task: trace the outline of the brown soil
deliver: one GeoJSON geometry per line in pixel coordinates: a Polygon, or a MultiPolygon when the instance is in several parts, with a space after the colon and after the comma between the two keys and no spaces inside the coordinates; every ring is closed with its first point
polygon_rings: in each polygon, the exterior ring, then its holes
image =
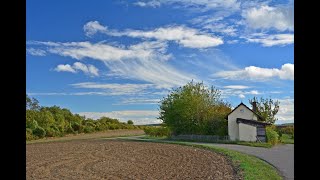
{"type": "Polygon", "coordinates": [[[27,179],[88,179],[235,179],[234,171],[228,160],[222,155],[206,150],[192,147],[170,144],[125,141],[121,140],[92,140],[78,140],[67,142],[59,142],[27,144],[26,160],[27,158],[26,175],[27,179]]]}

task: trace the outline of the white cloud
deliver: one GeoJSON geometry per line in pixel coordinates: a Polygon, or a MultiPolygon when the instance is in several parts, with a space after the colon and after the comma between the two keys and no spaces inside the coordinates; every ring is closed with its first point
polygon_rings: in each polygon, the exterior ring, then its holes
{"type": "Polygon", "coordinates": [[[47,46],[47,51],[51,53],[69,57],[79,60],[86,58],[89,58],[101,61],[106,65],[109,70],[109,76],[115,76],[132,79],[145,81],[154,84],[159,87],[170,89],[170,88],[183,85],[187,82],[191,81],[192,79],[197,80],[195,76],[189,73],[181,72],[166,62],[171,56],[170,54],[166,54],[167,44],[163,42],[144,42],[126,47],[120,47],[114,46],[100,42],[100,43],[93,44],[89,42],[69,42],[65,43],[53,42],[29,42],[33,45],[43,45],[47,46]]]}
{"type": "MultiPolygon", "coordinates": [[[[153,58],[161,53],[157,50],[161,48],[166,48],[167,45],[165,43],[157,42],[146,42],[135,45],[130,46],[127,48],[123,48],[110,45],[102,43],[93,44],[89,42],[71,42],[67,43],[56,43],[60,46],[53,46],[49,48],[49,52],[63,56],[68,56],[79,60],[85,58],[90,58],[99,60],[104,61],[118,61],[128,59],[133,59],[137,58],[140,59],[144,59],[153,58]],[[145,46],[141,45],[145,44],[145,46]],[[149,47],[147,48],[147,44],[149,47]]],[[[163,56],[162,59],[166,60],[170,57],[167,56],[163,56]]]]}
{"type": "Polygon", "coordinates": [[[67,72],[78,73],[76,72],[81,71],[90,76],[99,76],[99,70],[94,66],[89,64],[89,65],[84,64],[80,62],[75,62],[72,66],[68,64],[63,65],[63,64],[58,65],[54,70],[58,72],[67,72]]]}
{"type": "Polygon", "coordinates": [[[105,27],[101,25],[100,25],[98,21],[91,21],[87,23],[86,23],[83,28],[84,32],[85,32],[86,36],[91,36],[95,34],[100,31],[106,31],[107,29],[107,27],[105,27]]]}
{"type": "Polygon", "coordinates": [[[251,88],[249,86],[237,85],[227,85],[229,86],[224,86],[224,88],[231,89],[246,89],[251,88]]]}
{"type": "Polygon", "coordinates": [[[176,7],[194,8],[198,9],[202,11],[214,10],[224,8],[224,9],[237,10],[240,8],[240,3],[235,0],[150,0],[152,1],[148,0],[144,1],[140,0],[132,4],[142,7],[151,7],[156,8],[154,7],[159,7],[162,5],[168,5],[176,7]]]}
{"type": "Polygon", "coordinates": [[[147,110],[124,110],[122,111],[100,112],[78,112],[79,115],[84,116],[87,118],[98,119],[101,117],[105,116],[107,117],[114,118],[118,119],[123,122],[127,122],[127,120],[132,120],[136,125],[151,124],[158,123],[162,122],[158,119],[157,118],[159,115],[159,111],[147,110]]]}
{"type": "Polygon", "coordinates": [[[87,64],[89,74],[92,74],[94,76],[99,76],[99,69],[94,66],[89,64],[88,66],[87,64]]]}
{"type": "Polygon", "coordinates": [[[243,94],[239,94],[238,97],[242,99],[246,98],[245,97],[245,95],[243,94]]]}
{"type": "Polygon", "coordinates": [[[108,90],[104,91],[100,91],[84,92],[80,92],[66,93],[48,92],[29,93],[28,93],[29,95],[38,96],[88,96],[92,95],[103,96],[111,96],[128,95],[140,95],[147,94],[143,91],[140,91],[132,92],[129,90],[117,91],[108,90]]]}
{"type": "Polygon", "coordinates": [[[261,81],[276,77],[285,80],[294,80],[294,64],[290,64],[289,63],[282,65],[281,69],[272,68],[272,69],[267,68],[263,68],[252,66],[247,67],[241,70],[227,71],[220,71],[212,76],[222,78],[226,79],[239,80],[245,79],[243,80],[254,80],[261,81]]]}
{"type": "MultiPolygon", "coordinates": [[[[88,82],[84,82],[80,83],[71,84],[74,88],[91,89],[95,89],[104,90],[101,92],[90,92],[74,93],[70,95],[102,95],[106,96],[115,95],[136,95],[134,96],[141,95],[151,94],[153,93],[149,92],[151,89],[154,90],[158,88],[156,85],[152,84],[131,84],[125,83],[127,84],[109,83],[103,83],[88,82]]],[[[134,99],[131,99],[132,103],[134,99]]]]}
{"type": "Polygon", "coordinates": [[[159,104],[160,99],[156,99],[140,98],[126,98],[124,99],[119,103],[113,105],[122,105],[137,104],[159,104]]]}
{"type": "Polygon", "coordinates": [[[291,44],[295,43],[294,42],[294,35],[292,34],[275,34],[267,35],[269,34],[264,34],[258,33],[260,34],[254,34],[250,36],[246,37],[242,37],[242,38],[247,39],[248,42],[259,43],[266,47],[277,46],[283,46],[291,44]]]}
{"type": "Polygon", "coordinates": [[[76,88],[91,89],[102,89],[107,91],[105,92],[109,92],[115,95],[116,94],[122,95],[125,94],[134,94],[139,93],[148,88],[152,88],[155,86],[152,84],[120,84],[114,83],[106,84],[91,82],[85,82],[81,83],[71,84],[72,86],[76,88]]]}
{"type": "MultiPolygon", "coordinates": [[[[118,87],[120,88],[106,89],[101,89],[104,91],[95,91],[75,92],[70,93],[50,92],[34,92],[28,93],[29,95],[34,96],[88,96],[92,95],[97,96],[118,96],[122,95],[135,96],[158,95],[164,96],[163,95],[169,94],[168,93],[167,91],[160,91],[150,92],[147,88],[142,90],[132,89],[121,89],[121,87],[126,88],[127,86],[125,85],[123,86],[118,87]]],[[[120,103],[114,104],[112,105],[135,104],[157,104],[158,99],[154,99],[134,98],[127,98],[127,99],[120,102],[120,103]]],[[[93,88],[87,88],[90,89],[95,89],[93,88]]],[[[95,88],[98,89],[100,88],[95,88]]]]}
{"type": "Polygon", "coordinates": [[[227,44],[235,44],[239,42],[239,40],[229,40],[228,39],[227,44]]]}
{"type": "Polygon", "coordinates": [[[230,18],[226,18],[238,12],[228,8],[226,9],[222,9],[211,11],[206,15],[204,15],[198,16],[190,20],[190,22],[199,28],[208,30],[213,33],[218,34],[222,36],[226,36],[237,37],[240,31],[238,21],[239,23],[239,20],[235,20],[234,17],[230,18]]]}
{"type": "Polygon", "coordinates": [[[256,95],[260,94],[257,90],[253,90],[248,93],[249,94],[256,95]]]}
{"type": "Polygon", "coordinates": [[[292,5],[286,6],[271,7],[267,5],[262,5],[262,6],[257,8],[257,7],[250,8],[243,11],[242,15],[250,28],[257,29],[275,29],[281,31],[289,30],[292,31],[294,30],[294,22],[293,3],[292,5]]]}
{"type": "Polygon", "coordinates": [[[73,67],[74,69],[83,71],[84,73],[92,76],[99,76],[99,72],[98,72],[99,70],[94,66],[89,64],[87,65],[84,64],[79,62],[75,62],[73,65],[73,67]]]}
{"type": "Polygon", "coordinates": [[[294,119],[294,99],[287,98],[289,99],[278,99],[280,103],[279,106],[279,111],[276,115],[279,121],[293,121],[294,119]]]}
{"type": "Polygon", "coordinates": [[[256,90],[246,91],[241,90],[243,89],[234,89],[228,88],[226,89],[222,89],[221,92],[222,98],[226,98],[232,96],[238,96],[240,98],[245,98],[245,95],[253,95],[264,94],[256,90]]]}
{"type": "Polygon", "coordinates": [[[67,72],[76,73],[76,71],[68,64],[65,65],[61,64],[57,66],[54,70],[58,72],[67,72]]]}
{"type": "Polygon", "coordinates": [[[136,30],[128,29],[124,31],[110,30],[106,27],[104,27],[96,21],[92,21],[87,23],[84,27],[85,33],[91,35],[98,32],[106,34],[112,36],[126,36],[136,38],[143,38],[154,39],[162,41],[173,41],[185,47],[192,48],[203,48],[214,47],[223,44],[223,40],[221,38],[205,33],[200,32],[196,29],[186,27],[182,26],[171,26],[158,28],[153,30],[147,31],[136,30]]]}
{"type": "Polygon", "coordinates": [[[30,54],[34,56],[45,56],[46,54],[46,52],[45,51],[40,49],[29,48],[26,50],[28,54],[30,54]]]}
{"type": "Polygon", "coordinates": [[[284,92],[281,91],[272,91],[268,93],[275,94],[280,94],[284,92]]]}
{"type": "Polygon", "coordinates": [[[59,95],[57,96],[66,95],[70,95],[67,93],[58,93],[52,92],[54,93],[26,93],[30,96],[56,96],[59,95]]]}
{"type": "Polygon", "coordinates": [[[150,1],[145,1],[147,2],[140,1],[133,3],[134,5],[142,7],[151,7],[155,8],[161,6],[161,5],[160,1],[156,0],[148,0],[150,1]]]}
{"type": "Polygon", "coordinates": [[[237,31],[238,31],[236,27],[232,25],[230,25],[226,23],[216,22],[212,22],[214,23],[203,23],[201,24],[205,24],[207,25],[203,26],[204,29],[208,29],[212,31],[211,32],[221,33],[221,34],[229,36],[235,36],[237,35],[237,31]]]}

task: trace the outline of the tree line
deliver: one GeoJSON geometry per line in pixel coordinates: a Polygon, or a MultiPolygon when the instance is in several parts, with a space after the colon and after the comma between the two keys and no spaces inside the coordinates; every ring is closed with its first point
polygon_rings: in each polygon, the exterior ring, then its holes
{"type": "MultiPolygon", "coordinates": [[[[98,120],[94,120],[78,114],[73,114],[68,109],[57,106],[46,107],[40,106],[38,100],[30,97],[26,94],[26,139],[30,140],[48,137],[64,136],[66,134],[89,133],[99,131],[118,129],[145,129],[146,134],[153,134],[156,136],[166,136],[182,134],[216,135],[223,136],[228,135],[228,127],[226,117],[231,111],[231,104],[221,98],[221,91],[213,86],[209,87],[202,82],[197,82],[191,81],[184,86],[174,89],[165,97],[160,102],[160,116],[158,117],[162,122],[161,128],[133,125],[133,121],[129,120],[127,123],[121,122],[119,120],[107,117],[102,117],[98,120]]],[[[249,100],[249,103],[256,102],[257,106],[257,113],[263,117],[265,121],[273,124],[277,120],[275,116],[279,109],[279,102],[271,99],[255,98],[249,100]]]]}
{"type": "Polygon", "coordinates": [[[26,140],[32,140],[47,137],[52,137],[63,136],[67,134],[88,133],[99,131],[119,129],[139,129],[139,126],[133,125],[133,121],[129,120],[127,123],[121,122],[117,119],[106,117],[102,117],[97,120],[94,120],[78,114],[74,114],[68,109],[57,106],[46,107],[44,106],[40,106],[38,100],[34,98],[30,98],[27,94],[26,97],[26,140]]]}

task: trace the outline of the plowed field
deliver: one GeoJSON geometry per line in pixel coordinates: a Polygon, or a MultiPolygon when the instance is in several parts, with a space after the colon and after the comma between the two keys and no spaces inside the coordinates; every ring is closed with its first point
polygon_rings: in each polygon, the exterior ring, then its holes
{"type": "Polygon", "coordinates": [[[234,171],[228,160],[224,156],[207,150],[186,146],[167,144],[140,142],[136,142],[117,140],[99,140],[90,139],[86,140],[75,140],[67,142],[56,142],[28,144],[26,154],[27,162],[26,173],[27,179],[75,179],[79,180],[98,179],[193,179],[235,179],[234,171]]]}

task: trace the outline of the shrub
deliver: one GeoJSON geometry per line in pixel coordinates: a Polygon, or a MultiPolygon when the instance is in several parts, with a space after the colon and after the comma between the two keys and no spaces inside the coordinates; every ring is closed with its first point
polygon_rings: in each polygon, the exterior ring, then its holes
{"type": "Polygon", "coordinates": [[[86,126],[84,129],[85,134],[86,133],[90,133],[94,132],[94,127],[86,126]]]}
{"type": "Polygon", "coordinates": [[[71,123],[68,123],[65,130],[66,133],[74,133],[74,131],[72,127],[71,123]]]}
{"type": "Polygon", "coordinates": [[[32,134],[32,129],[26,128],[26,139],[27,141],[32,140],[34,139],[33,132],[32,134]]]}
{"type": "Polygon", "coordinates": [[[41,138],[45,137],[46,133],[46,131],[41,127],[39,126],[32,131],[34,135],[40,138],[41,138]]]}
{"type": "Polygon", "coordinates": [[[46,137],[53,137],[60,136],[60,132],[58,128],[54,126],[53,126],[49,128],[47,128],[45,129],[46,133],[46,137]]]}
{"type": "Polygon", "coordinates": [[[103,124],[98,124],[95,128],[96,131],[100,131],[107,130],[107,126],[103,124]]]}
{"type": "Polygon", "coordinates": [[[38,128],[38,124],[37,121],[34,120],[26,122],[26,128],[31,129],[31,130],[36,128],[37,126],[38,128]]]}
{"type": "Polygon", "coordinates": [[[109,124],[109,129],[112,130],[119,129],[119,125],[117,124],[109,124]]]}
{"type": "Polygon", "coordinates": [[[293,139],[294,137],[294,127],[293,126],[290,126],[286,127],[281,129],[281,130],[283,134],[288,134],[292,136],[293,139]]]}
{"type": "Polygon", "coordinates": [[[273,145],[277,144],[279,141],[279,137],[278,133],[274,130],[275,129],[271,127],[267,127],[266,130],[267,142],[273,145]]]}
{"type": "Polygon", "coordinates": [[[144,131],[147,135],[157,137],[170,136],[171,134],[171,130],[170,132],[169,128],[165,127],[147,127],[143,129],[145,130],[144,131]]]}
{"type": "Polygon", "coordinates": [[[73,130],[73,131],[77,131],[78,132],[82,130],[81,127],[80,123],[76,122],[73,122],[71,125],[71,126],[73,130]]]}

